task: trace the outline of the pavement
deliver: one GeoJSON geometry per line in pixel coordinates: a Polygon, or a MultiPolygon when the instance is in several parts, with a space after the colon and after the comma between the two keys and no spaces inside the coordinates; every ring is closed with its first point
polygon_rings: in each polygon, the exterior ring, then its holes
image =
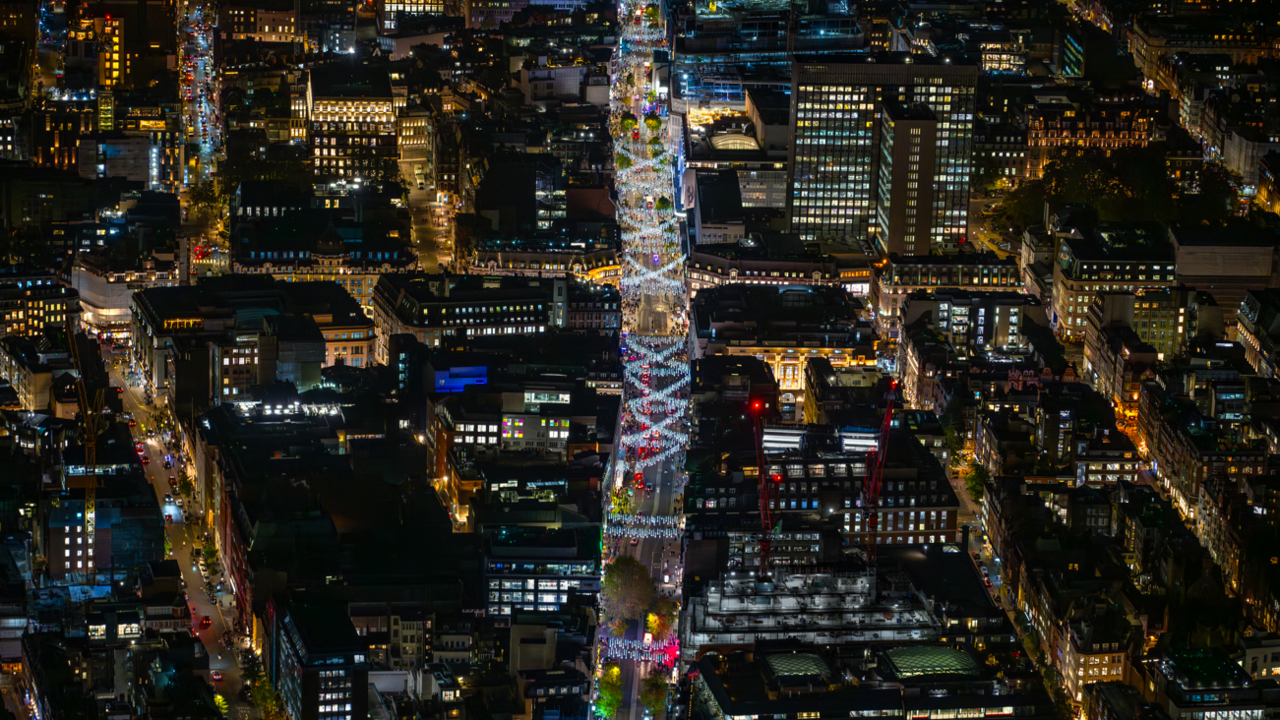
{"type": "MultiPolygon", "coordinates": [[[[623,211],[621,219],[630,245],[624,249],[630,258],[626,273],[644,291],[641,296],[624,302],[625,325],[636,341],[646,336],[677,345],[685,340],[677,330],[688,298],[684,291],[663,284],[674,275],[668,264],[678,261],[678,246],[666,246],[659,212],[654,207],[656,197],[675,197],[670,170],[645,163],[631,169],[626,182],[619,185],[619,198],[623,211]],[[643,279],[646,273],[654,273],[653,280],[643,279]]],[[[646,566],[658,584],[660,591],[680,601],[679,581],[682,546],[680,539],[650,538],[612,540],[605,550],[610,556],[619,553],[633,556],[646,566]],[[664,582],[669,575],[676,583],[664,582]]],[[[644,516],[669,516],[679,514],[684,453],[676,451],[668,460],[644,468],[641,480],[655,489],[644,492],[634,512],[644,516]]],[[[641,87],[644,82],[644,66],[661,42],[646,37],[639,23],[626,22],[619,54],[617,77],[633,76],[641,87]]],[[[645,676],[669,670],[647,660],[627,659],[619,662],[622,678],[623,696],[616,720],[641,720],[648,714],[639,703],[640,687],[645,676]]],[[[647,363],[638,383],[629,379],[624,403],[632,402],[637,391],[648,397],[659,398],[678,381],[678,374],[666,374],[661,363],[649,374],[647,363]]],[[[627,418],[640,424],[646,433],[676,419],[668,414],[684,407],[678,402],[671,405],[655,401],[652,413],[648,408],[626,412],[627,418]]],[[[657,136],[670,144],[665,128],[656,132],[640,122],[632,135],[619,138],[618,143],[625,144],[641,158],[648,152],[648,140],[657,136]]],[[[614,112],[629,111],[639,118],[644,118],[644,91],[638,86],[629,98],[615,90],[613,105],[614,112]]],[[[621,481],[634,486],[635,465],[626,462],[621,481]]],[[[642,428],[633,427],[622,432],[636,432],[642,428]]]]}
{"type": "MultiPolygon", "coordinates": [[[[659,585],[659,591],[679,599],[679,568],[681,561],[681,542],[677,539],[645,538],[632,545],[627,539],[618,539],[609,544],[609,553],[615,555],[620,554],[633,556],[647,567],[659,585]],[[663,583],[664,576],[670,576],[676,583],[663,583]]],[[[653,492],[645,492],[635,513],[647,516],[669,516],[679,508],[676,502],[681,492],[677,478],[677,469],[670,462],[649,467],[644,474],[644,482],[654,484],[653,492]]],[[[655,668],[649,661],[624,661],[620,664],[624,694],[617,720],[640,720],[644,710],[638,705],[641,680],[655,668]]]]}
{"type": "Polygon", "coordinates": [[[435,188],[429,186],[417,187],[414,165],[423,163],[403,161],[399,163],[402,177],[409,188],[408,197],[408,207],[411,217],[413,247],[418,256],[421,270],[434,273],[440,265],[450,267],[453,259],[452,230],[450,219],[453,213],[445,204],[436,202],[435,188]]]}
{"type": "Polygon", "coordinates": [[[177,505],[177,492],[169,486],[168,478],[187,471],[178,448],[167,449],[158,431],[155,437],[147,437],[147,430],[157,428],[162,413],[158,406],[148,404],[139,380],[130,381],[127,375],[130,354],[124,349],[114,352],[108,347],[103,352],[113,386],[125,388],[122,398],[125,412],[132,413],[137,425],[131,429],[136,441],[143,442],[146,456],[151,462],[144,464],[144,471],[151,484],[164,513],[173,519],[166,523],[166,533],[174,552],[168,557],[178,560],[186,587],[193,623],[208,615],[212,623],[210,627],[200,631],[199,636],[209,655],[210,670],[220,672],[223,680],[212,683],[230,705],[229,717],[245,720],[258,716],[253,706],[238,699],[243,683],[242,673],[233,656],[222,640],[223,633],[231,628],[234,617],[232,610],[216,603],[204,592],[205,581],[191,555],[193,543],[202,533],[197,523],[184,522],[182,508],[177,505]],[[172,469],[164,469],[165,454],[171,454],[174,464],[172,469]],[[175,502],[165,503],[166,494],[174,495],[175,502]],[[114,366],[115,358],[120,358],[120,366],[114,366]]]}
{"type": "Polygon", "coordinates": [[[30,713],[26,705],[19,697],[17,688],[14,685],[10,684],[0,688],[0,693],[3,697],[5,707],[19,720],[30,720],[30,713]]]}
{"type": "Polygon", "coordinates": [[[948,466],[945,469],[952,488],[961,502],[956,527],[970,527],[968,543],[964,550],[972,555],[977,552],[975,558],[986,570],[992,584],[988,589],[998,604],[1002,604],[1007,610],[1009,604],[1001,598],[1005,594],[1000,571],[1000,561],[993,553],[990,544],[984,540],[984,533],[980,519],[980,509],[968,493],[963,477],[948,466]]]}
{"type": "Polygon", "coordinates": [[[183,127],[185,140],[196,145],[198,165],[194,172],[188,172],[183,190],[179,194],[184,219],[183,230],[189,241],[184,244],[180,267],[184,281],[192,276],[201,277],[224,274],[230,271],[228,255],[220,250],[202,258],[196,258],[193,249],[198,243],[219,246],[218,233],[222,222],[203,222],[191,208],[187,189],[203,181],[211,179],[222,143],[222,127],[218,104],[218,86],[213,48],[216,8],[191,0],[187,0],[179,8],[180,89],[183,99],[183,127]],[[207,16],[210,22],[206,31],[204,23],[207,16]]]}
{"type": "Polygon", "coordinates": [[[999,244],[1007,241],[998,235],[988,232],[984,226],[988,219],[981,215],[988,204],[997,204],[1001,202],[1000,198],[979,198],[975,196],[971,196],[969,208],[969,217],[968,236],[971,242],[980,250],[994,253],[1002,259],[1009,256],[1016,246],[1012,244],[1009,250],[999,248],[999,244]]]}

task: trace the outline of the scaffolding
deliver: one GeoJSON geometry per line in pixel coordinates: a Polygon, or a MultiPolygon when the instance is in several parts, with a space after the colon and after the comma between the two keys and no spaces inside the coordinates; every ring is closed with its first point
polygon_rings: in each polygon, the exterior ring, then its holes
{"type": "Polygon", "coordinates": [[[682,658],[688,663],[696,659],[702,649],[713,647],[720,651],[753,647],[757,641],[791,638],[821,644],[876,641],[936,640],[943,626],[916,590],[897,581],[895,590],[875,592],[876,578],[869,572],[845,573],[799,572],[784,574],[778,567],[776,582],[759,582],[754,572],[732,573],[708,585],[703,595],[689,598],[682,628],[682,658]]]}

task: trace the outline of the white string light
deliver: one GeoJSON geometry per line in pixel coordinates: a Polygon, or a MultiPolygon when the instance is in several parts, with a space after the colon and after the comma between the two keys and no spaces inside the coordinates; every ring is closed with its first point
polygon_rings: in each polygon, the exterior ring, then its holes
{"type": "MultiPolygon", "coordinates": [[[[615,178],[621,201],[616,213],[621,230],[623,259],[620,286],[623,308],[623,334],[621,352],[623,367],[622,426],[610,484],[604,530],[605,537],[678,541],[683,527],[680,515],[646,515],[620,511],[628,502],[627,491],[647,469],[669,463],[674,469],[677,498],[686,481],[682,468],[689,438],[686,425],[691,377],[688,353],[688,302],[685,253],[673,207],[674,190],[672,161],[675,148],[663,126],[651,129],[643,118],[635,117],[636,127],[623,130],[623,120],[631,111],[635,87],[621,77],[643,82],[647,62],[665,43],[660,29],[631,21],[646,5],[635,0],[620,0],[618,17],[621,27],[617,70],[611,100],[611,124],[617,161],[615,178]]],[[[671,667],[679,654],[675,627],[668,638],[642,643],[597,634],[598,657],[645,662],[671,667]]],[[[606,543],[607,555],[614,543],[606,543]]]]}

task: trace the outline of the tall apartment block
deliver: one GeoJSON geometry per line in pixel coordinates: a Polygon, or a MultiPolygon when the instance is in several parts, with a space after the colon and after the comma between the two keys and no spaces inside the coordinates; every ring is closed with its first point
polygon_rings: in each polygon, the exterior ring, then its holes
{"type": "Polygon", "coordinates": [[[833,57],[796,56],[792,78],[789,216],[792,230],[806,240],[828,239],[873,244],[882,254],[922,255],[954,252],[966,234],[976,87],[982,68],[962,54],[942,54],[935,57],[905,53],[879,53],[833,57]]]}

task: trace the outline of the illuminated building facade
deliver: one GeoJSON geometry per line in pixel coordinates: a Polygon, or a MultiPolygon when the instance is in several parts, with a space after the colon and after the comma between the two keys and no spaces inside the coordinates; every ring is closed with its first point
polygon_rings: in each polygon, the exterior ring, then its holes
{"type": "Polygon", "coordinates": [[[379,73],[359,67],[341,67],[334,69],[316,69],[311,72],[307,88],[308,102],[310,109],[314,169],[317,176],[352,180],[381,178],[392,172],[399,173],[394,163],[398,154],[393,93],[386,73],[379,73]]]}
{"type": "Polygon", "coordinates": [[[935,220],[924,236],[910,247],[917,254],[953,252],[966,234],[976,86],[982,70],[963,56],[940,55],[935,57],[903,53],[881,53],[834,58],[798,57],[792,79],[792,139],[790,151],[791,180],[788,213],[792,230],[806,240],[822,238],[854,240],[870,239],[886,253],[903,251],[886,247],[880,220],[881,185],[888,184],[887,195],[909,191],[910,175],[916,174],[917,189],[931,177],[935,220]],[[930,165],[922,153],[906,153],[897,167],[905,172],[899,187],[881,169],[886,143],[883,114],[886,102],[921,108],[931,114],[937,129],[931,132],[930,165]]]}

